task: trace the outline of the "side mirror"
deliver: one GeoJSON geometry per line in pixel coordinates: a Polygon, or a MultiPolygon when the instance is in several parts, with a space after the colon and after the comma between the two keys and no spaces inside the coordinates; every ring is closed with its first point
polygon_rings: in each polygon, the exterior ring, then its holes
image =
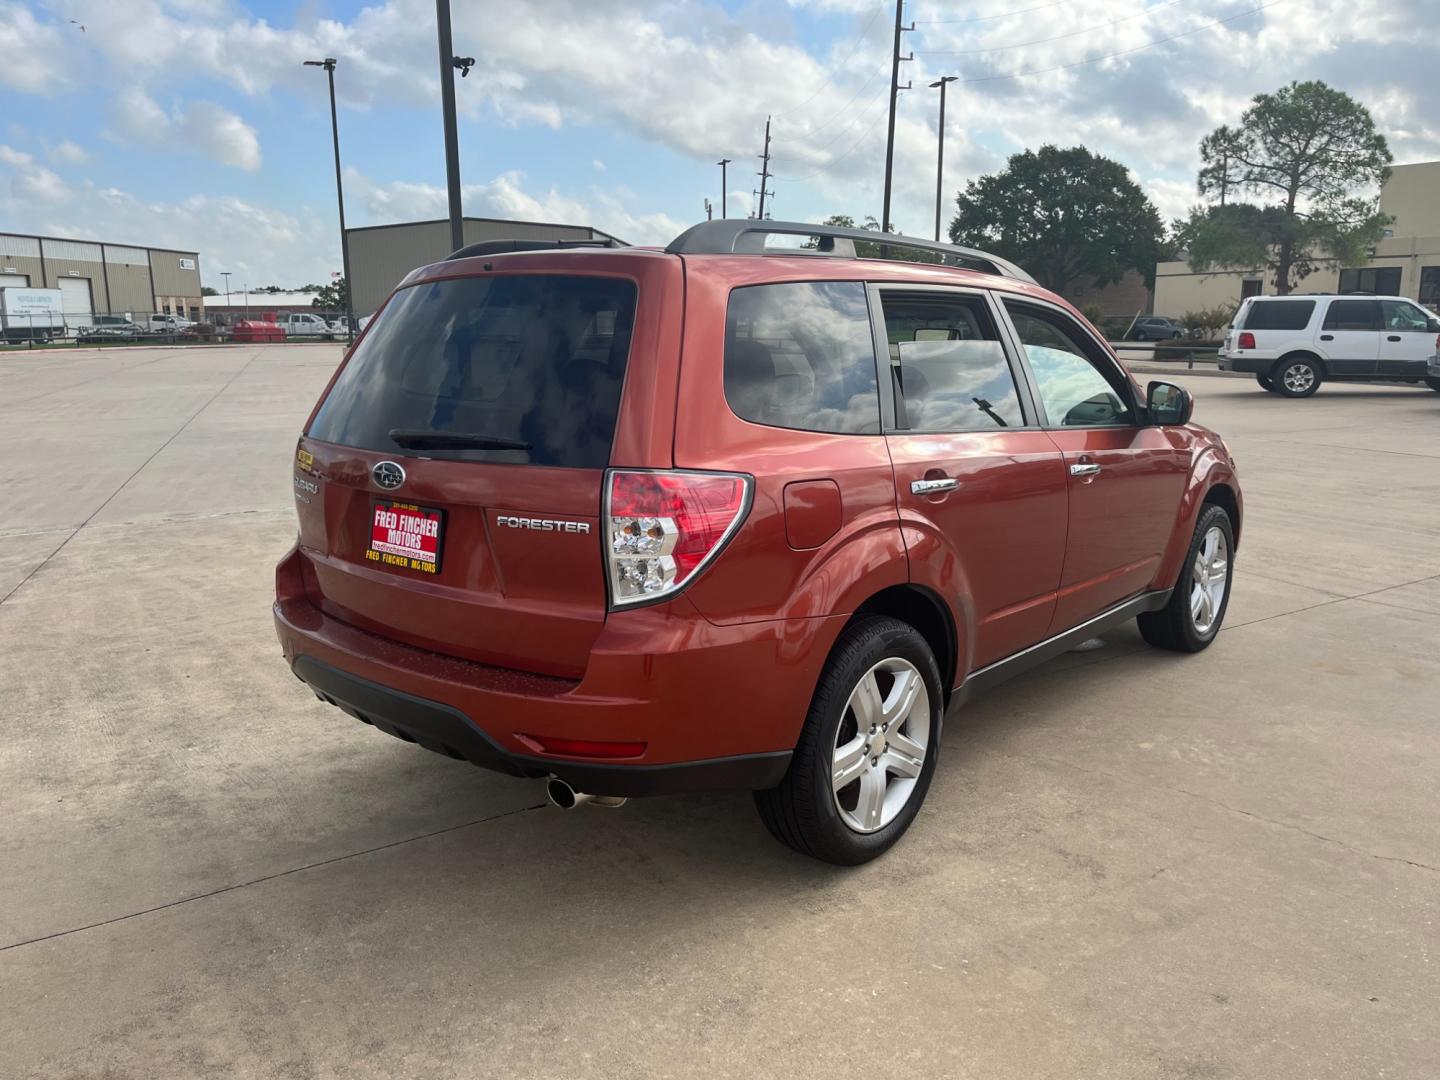
{"type": "Polygon", "coordinates": [[[1440,319],[1430,318],[1427,332],[1440,333],[1440,319]]]}
{"type": "Polygon", "coordinates": [[[1186,389],[1170,383],[1153,381],[1148,384],[1147,393],[1147,410],[1151,424],[1165,426],[1187,424],[1193,414],[1193,398],[1186,389]]]}

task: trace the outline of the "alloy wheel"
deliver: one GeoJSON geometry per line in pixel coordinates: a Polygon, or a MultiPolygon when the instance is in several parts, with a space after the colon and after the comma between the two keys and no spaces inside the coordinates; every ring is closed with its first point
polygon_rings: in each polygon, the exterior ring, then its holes
{"type": "Polygon", "coordinates": [[[1224,598],[1229,572],[1229,559],[1228,544],[1221,528],[1216,524],[1207,530],[1195,558],[1192,569],[1192,585],[1190,593],[1190,608],[1195,630],[1200,635],[1207,635],[1216,624],[1224,598]]]}
{"type": "Polygon", "coordinates": [[[1287,390],[1296,393],[1302,393],[1309,390],[1315,381],[1315,371],[1307,364],[1294,364],[1285,369],[1283,376],[1283,382],[1287,390]]]}
{"type": "Polygon", "coordinates": [[[931,709],[925,681],[914,664],[900,657],[887,657],[864,674],[850,694],[838,731],[832,757],[831,781],[835,805],[846,826],[858,833],[872,833],[888,825],[907,804],[922,772],[929,746],[931,709]]]}

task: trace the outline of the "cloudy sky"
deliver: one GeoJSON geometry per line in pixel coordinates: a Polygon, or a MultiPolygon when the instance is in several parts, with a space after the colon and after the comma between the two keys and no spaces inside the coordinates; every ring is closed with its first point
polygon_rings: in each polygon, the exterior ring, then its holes
{"type": "MultiPolygon", "coordinates": [[[[335,55],[348,212],[353,225],[445,216],[444,170],[433,0],[352,3],[335,0],[0,0],[0,229],[198,249],[207,285],[229,269],[236,285],[322,281],[339,266],[324,73],[300,62],[335,55]]],[[[720,200],[718,159],[731,157],[730,214],[750,212],[765,116],[773,114],[774,216],[815,221],[831,213],[880,214],[893,0],[453,0],[456,52],[477,58],[475,70],[457,85],[466,213],[591,224],[636,243],[665,242],[720,200]]],[[[1440,158],[1440,116],[1433,93],[1438,0],[907,0],[904,50],[916,56],[901,72],[917,88],[900,96],[894,218],[904,231],[927,236],[933,227],[937,93],[925,84],[950,73],[946,152],[946,190],[1002,165],[1007,154],[1046,142],[1083,145],[1124,162],[1169,218],[1192,203],[1197,140],[1217,124],[1236,120],[1249,97],[1297,78],[1321,78],[1367,103],[1401,162],[1440,158]]]]}

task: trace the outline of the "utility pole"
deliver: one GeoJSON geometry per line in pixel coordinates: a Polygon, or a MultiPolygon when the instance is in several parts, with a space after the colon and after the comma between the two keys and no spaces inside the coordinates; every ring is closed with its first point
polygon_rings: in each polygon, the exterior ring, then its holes
{"type": "Polygon", "coordinates": [[[904,0],[896,0],[896,8],[892,60],[892,73],[888,122],[883,201],[881,228],[884,233],[890,231],[891,223],[890,217],[895,126],[898,92],[912,88],[909,80],[902,88],[898,83],[899,63],[913,60],[913,53],[904,57],[900,55],[901,33],[914,31],[914,23],[907,27],[903,25],[903,12],[904,0]]]}
{"type": "Polygon", "coordinates": [[[232,275],[233,272],[221,272],[221,275],[225,282],[225,289],[226,305],[228,308],[230,301],[230,286],[229,279],[232,275]]]}
{"type": "Polygon", "coordinates": [[[453,50],[449,0],[436,0],[438,44],[440,68],[451,244],[451,250],[457,250],[464,246],[454,79],[454,70],[458,68],[463,78],[474,63],[474,58],[461,58],[454,55],[453,50]]]}
{"type": "Polygon", "coordinates": [[[353,286],[350,275],[350,264],[344,214],[343,188],[338,139],[338,126],[334,80],[334,75],[337,59],[328,57],[321,61],[306,60],[303,65],[323,67],[327,74],[332,125],[332,140],[336,181],[343,271],[345,286],[346,341],[353,342],[353,305],[351,299],[353,286]]]}
{"type": "Polygon", "coordinates": [[[771,140],[770,132],[771,124],[771,117],[767,115],[764,140],[764,150],[761,156],[762,162],[762,169],[759,175],[761,179],[759,194],[759,204],[758,219],[765,220],[765,202],[767,194],[774,195],[767,190],[769,175],[768,170],[770,155],[769,147],[771,140]]]}
{"type": "Polygon", "coordinates": [[[1220,190],[1220,207],[1226,206],[1226,199],[1229,182],[1228,169],[1228,147],[1222,153],[1222,172],[1220,190]]]}
{"type": "Polygon", "coordinates": [[[937,181],[935,212],[935,239],[937,243],[941,238],[941,223],[943,192],[943,157],[945,133],[946,84],[958,80],[957,76],[944,76],[928,86],[940,89],[938,132],[937,181]]]}

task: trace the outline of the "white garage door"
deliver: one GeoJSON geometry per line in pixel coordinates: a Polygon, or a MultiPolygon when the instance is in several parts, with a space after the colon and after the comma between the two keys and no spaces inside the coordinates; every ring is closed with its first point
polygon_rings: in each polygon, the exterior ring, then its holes
{"type": "Polygon", "coordinates": [[[0,288],[21,287],[28,287],[29,283],[28,275],[16,274],[0,274],[0,288]]]}
{"type": "Polygon", "coordinates": [[[92,324],[93,308],[90,280],[85,278],[67,278],[59,278],[58,284],[62,295],[62,307],[67,328],[72,329],[79,326],[87,326],[92,324]]]}

